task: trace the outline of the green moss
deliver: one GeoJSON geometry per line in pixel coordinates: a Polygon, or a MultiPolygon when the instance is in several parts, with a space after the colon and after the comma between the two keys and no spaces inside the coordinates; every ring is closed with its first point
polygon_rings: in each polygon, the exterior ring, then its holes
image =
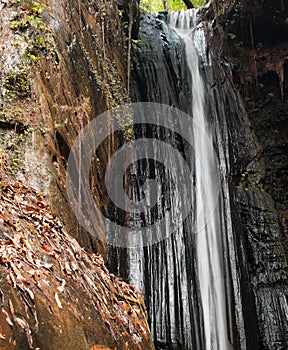
{"type": "MultiPolygon", "coordinates": [[[[83,46],[81,48],[84,54],[86,60],[90,67],[89,69],[93,74],[93,78],[97,85],[97,90],[105,93],[107,97],[109,104],[110,110],[124,104],[131,102],[123,85],[123,81],[119,75],[115,62],[107,57],[104,58],[103,54],[100,48],[96,51],[97,62],[95,62],[88,50],[83,46]]],[[[133,135],[133,125],[132,127],[133,118],[128,110],[124,117],[124,114],[121,119],[116,115],[117,122],[119,125],[123,134],[124,140],[129,141],[132,139],[133,135]]]]}
{"type": "Polygon", "coordinates": [[[16,30],[22,31],[25,30],[30,27],[33,27],[37,29],[41,29],[47,28],[45,24],[42,20],[42,13],[44,9],[45,9],[47,5],[43,3],[39,3],[34,1],[22,1],[18,2],[18,0],[16,3],[21,5],[21,11],[15,15],[15,16],[12,20],[10,25],[11,29],[16,30]]]}
{"type": "Polygon", "coordinates": [[[134,50],[138,49],[142,44],[143,46],[143,44],[142,40],[132,39],[132,46],[133,50],[134,50]]]}

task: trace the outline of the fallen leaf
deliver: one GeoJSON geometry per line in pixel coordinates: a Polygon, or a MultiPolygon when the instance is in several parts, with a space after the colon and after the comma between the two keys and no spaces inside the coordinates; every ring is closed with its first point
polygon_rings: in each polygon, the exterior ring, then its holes
{"type": "Polygon", "coordinates": [[[9,226],[11,226],[15,231],[17,228],[17,227],[14,223],[9,220],[6,222],[9,226]]]}
{"type": "Polygon", "coordinates": [[[55,294],[55,299],[57,304],[60,309],[62,309],[63,308],[60,300],[57,291],[55,294]]]}
{"type": "Polygon", "coordinates": [[[26,329],[28,327],[29,329],[29,325],[27,321],[18,317],[14,317],[15,322],[17,322],[20,327],[24,329],[26,329]]]}
{"type": "Polygon", "coordinates": [[[67,274],[70,275],[72,274],[72,271],[68,262],[66,261],[64,264],[64,268],[67,274]]]}
{"type": "Polygon", "coordinates": [[[32,301],[33,300],[34,302],[35,296],[34,298],[34,294],[31,289],[24,287],[24,289],[29,295],[32,301]]]}
{"type": "Polygon", "coordinates": [[[26,279],[23,275],[19,274],[18,276],[17,274],[16,280],[28,285],[30,285],[30,281],[26,279]]]}
{"type": "Polygon", "coordinates": [[[61,294],[64,290],[64,288],[66,284],[66,280],[62,280],[62,282],[61,286],[57,287],[58,290],[61,294]]]}
{"type": "Polygon", "coordinates": [[[38,206],[44,208],[48,207],[48,204],[46,202],[42,201],[38,201],[37,204],[38,206]]]}
{"type": "Polygon", "coordinates": [[[122,310],[124,310],[127,314],[131,314],[132,310],[131,306],[126,302],[124,301],[120,301],[119,303],[121,306],[122,310]]]}
{"type": "Polygon", "coordinates": [[[53,267],[54,264],[50,263],[47,263],[43,265],[44,268],[48,270],[52,267],[53,267]]]}
{"type": "Polygon", "coordinates": [[[1,264],[4,264],[10,261],[10,257],[7,252],[6,250],[4,251],[3,252],[1,256],[0,255],[0,260],[1,264]]]}
{"type": "Polygon", "coordinates": [[[10,313],[13,317],[14,313],[15,313],[13,304],[10,298],[9,299],[8,301],[10,313]]]}
{"type": "Polygon", "coordinates": [[[15,289],[16,285],[16,281],[14,276],[12,272],[8,272],[10,273],[6,276],[6,279],[7,283],[12,284],[15,289]]]}
{"type": "MultiPolygon", "coordinates": [[[[26,328],[26,333],[27,339],[31,350],[32,348],[33,350],[33,339],[31,335],[31,330],[28,328],[26,328]]],[[[29,325],[28,326],[29,328],[29,325]]]]}
{"type": "Polygon", "coordinates": [[[10,265],[15,275],[17,276],[22,273],[20,273],[20,272],[14,263],[13,263],[11,260],[10,265]]]}
{"type": "Polygon", "coordinates": [[[6,320],[9,325],[12,326],[13,326],[13,323],[10,318],[6,310],[2,308],[2,313],[6,316],[6,320]]]}
{"type": "Polygon", "coordinates": [[[51,253],[52,251],[52,249],[45,243],[43,244],[42,245],[42,249],[46,251],[47,253],[51,253]]]}
{"type": "Polygon", "coordinates": [[[32,251],[32,248],[30,244],[26,239],[22,238],[21,237],[20,242],[26,246],[28,250],[32,251]]]}
{"type": "Polygon", "coordinates": [[[71,267],[73,271],[79,271],[79,267],[76,262],[71,262],[71,267]]]}
{"type": "Polygon", "coordinates": [[[89,277],[85,274],[83,275],[85,279],[91,287],[92,286],[94,285],[94,284],[92,280],[89,278],[91,277],[89,277]]]}
{"type": "Polygon", "coordinates": [[[33,270],[28,270],[27,272],[31,277],[35,277],[34,278],[37,283],[39,280],[39,270],[35,270],[31,269],[33,270]]]}
{"type": "Polygon", "coordinates": [[[42,249],[46,251],[47,255],[55,257],[56,255],[54,251],[45,243],[43,244],[42,245],[42,249]]]}
{"type": "Polygon", "coordinates": [[[0,213],[1,216],[5,222],[9,221],[9,219],[4,213],[0,213]]]}

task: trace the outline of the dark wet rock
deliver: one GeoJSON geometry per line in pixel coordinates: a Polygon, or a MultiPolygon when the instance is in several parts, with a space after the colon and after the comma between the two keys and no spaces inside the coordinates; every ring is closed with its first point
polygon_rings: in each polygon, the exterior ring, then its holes
{"type": "MultiPolygon", "coordinates": [[[[227,235],[223,243],[226,254],[224,260],[226,276],[226,289],[229,313],[229,336],[234,349],[285,349],[287,345],[287,259],[284,237],[280,229],[273,199],[265,190],[273,195],[268,178],[277,180],[276,169],[283,174],[280,181],[285,188],[285,160],[282,150],[273,162],[275,151],[263,152],[263,140],[269,148],[270,132],[263,124],[267,120],[259,113],[259,127],[255,130],[255,120],[247,118],[253,112],[242,99],[243,93],[236,78],[234,61],[223,56],[223,50],[221,29],[215,24],[206,27],[213,69],[201,72],[206,75],[206,83],[211,89],[209,93],[210,105],[209,115],[215,128],[215,136],[218,146],[219,157],[224,157],[226,168],[223,173],[228,185],[229,189],[223,185],[221,202],[226,216],[223,222],[227,235]],[[259,138],[259,132],[263,132],[263,138],[259,138]],[[228,220],[230,209],[232,222],[228,220]]],[[[181,41],[170,32],[165,22],[167,14],[163,13],[155,17],[142,18],[140,28],[140,38],[144,43],[135,51],[133,67],[134,87],[134,100],[155,101],[175,105],[188,110],[187,97],[187,87],[190,83],[185,70],[185,60],[181,54],[181,41]]],[[[168,281],[167,270],[163,268],[162,253],[170,249],[169,242],[144,251],[145,271],[144,293],[146,297],[150,324],[158,326],[152,329],[157,348],[161,349],[185,346],[200,346],[192,341],[198,332],[192,334],[191,344],[182,340],[181,335],[185,333],[185,327],[179,319],[178,323],[177,344],[171,340],[172,327],[168,318],[158,316],[170,312],[157,307],[153,294],[158,285],[164,288],[156,297],[165,302],[169,296],[169,290],[166,286],[168,281]],[[149,270],[151,262],[154,268],[149,270]]],[[[286,103],[277,105],[276,110],[280,112],[279,122],[271,118],[269,123],[278,123],[281,133],[285,133],[285,126],[282,122],[285,115],[286,103]]],[[[189,275],[193,270],[186,265],[192,264],[193,250],[189,248],[189,240],[186,235],[185,247],[191,254],[182,271],[189,275]]],[[[184,308],[180,296],[174,306],[176,311],[184,308]]],[[[278,208],[287,208],[281,199],[275,202],[278,208]]],[[[179,293],[181,286],[174,283],[175,293],[179,293]]],[[[198,311],[191,305],[194,317],[198,311]]],[[[286,226],[284,218],[281,226],[284,231],[286,226]]],[[[278,80],[275,87],[281,93],[278,80]]],[[[180,258],[172,254],[175,263],[180,258]]],[[[190,286],[192,291],[195,286],[193,280],[190,286]]],[[[261,69],[263,74],[268,65],[261,69]]]]}
{"type": "Polygon", "coordinates": [[[183,44],[180,39],[173,30],[169,27],[165,21],[167,14],[163,12],[155,16],[142,14],[139,36],[140,44],[134,51],[133,58],[133,77],[131,93],[133,101],[161,102],[187,111],[188,107],[186,97],[189,93],[189,86],[187,82],[188,72],[185,62],[185,53],[183,49],[183,44]]]}
{"type": "Polygon", "coordinates": [[[246,188],[239,191],[234,199],[234,222],[239,224],[235,226],[236,233],[238,240],[238,251],[240,263],[241,279],[242,288],[245,292],[247,299],[243,299],[244,309],[246,305],[246,325],[249,336],[247,340],[250,345],[259,349],[285,349],[287,345],[287,296],[288,291],[287,284],[287,262],[284,249],[281,240],[281,236],[279,228],[278,219],[271,196],[260,191],[246,188]]]}
{"type": "MultiPolygon", "coordinates": [[[[236,2],[229,1],[223,6],[218,2],[220,28],[214,27],[214,34],[219,37],[227,36],[224,44],[226,59],[230,64],[233,82],[239,91],[248,116],[246,119],[250,126],[242,132],[234,117],[229,118],[232,150],[238,147],[245,146],[248,157],[236,156],[237,161],[231,168],[242,172],[233,179],[232,212],[236,239],[243,296],[244,319],[246,324],[247,340],[247,348],[268,349],[285,349],[287,345],[287,195],[287,84],[285,83],[287,75],[287,4],[281,1],[242,1],[236,2]],[[243,135],[250,135],[253,141],[244,146],[243,135]]],[[[222,58],[222,50],[218,51],[212,43],[212,52],[218,52],[222,58]]]]}

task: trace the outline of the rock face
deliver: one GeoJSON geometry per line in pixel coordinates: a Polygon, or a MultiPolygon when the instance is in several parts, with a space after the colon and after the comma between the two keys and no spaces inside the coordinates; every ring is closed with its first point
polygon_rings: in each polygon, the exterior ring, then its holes
{"type": "Polygon", "coordinates": [[[240,93],[247,112],[251,130],[245,129],[254,139],[253,143],[244,144],[237,121],[230,118],[230,131],[233,136],[231,140],[234,149],[246,149],[246,157],[235,155],[236,162],[231,168],[241,173],[240,178],[236,171],[231,185],[232,197],[233,219],[238,245],[238,251],[241,281],[243,294],[246,298],[243,304],[246,323],[248,348],[271,349],[283,349],[287,347],[287,317],[284,312],[287,308],[287,160],[287,61],[287,5],[280,1],[254,2],[241,1],[236,3],[232,1],[223,6],[219,3],[218,11],[221,27],[215,28],[214,34],[224,33],[224,49],[227,61],[231,63],[233,81],[240,93]]]}
{"type": "Polygon", "coordinates": [[[287,261],[281,241],[278,220],[273,201],[269,195],[252,189],[238,191],[234,201],[235,215],[239,215],[239,217],[234,217],[234,222],[237,222],[241,228],[236,230],[236,233],[239,238],[239,256],[241,260],[242,280],[242,287],[248,297],[243,299],[246,319],[248,348],[252,347],[262,349],[284,349],[287,345],[287,339],[288,333],[286,312],[287,308],[287,295],[288,291],[287,282],[287,261]]]}
{"type": "Polygon", "coordinates": [[[226,54],[230,56],[233,63],[233,78],[242,95],[250,120],[261,147],[261,159],[264,163],[266,172],[262,182],[265,190],[271,194],[278,210],[287,210],[287,170],[287,118],[287,72],[288,52],[287,48],[288,26],[287,21],[288,11],[287,4],[281,1],[268,1],[264,3],[255,0],[252,7],[250,2],[240,1],[236,6],[226,13],[221,20],[227,36],[226,54]]]}
{"type": "MultiPolygon", "coordinates": [[[[287,345],[287,247],[287,220],[286,189],[287,154],[285,146],[287,91],[281,77],[286,77],[285,69],[287,65],[282,34],[276,47],[267,47],[271,43],[268,37],[263,50],[251,48],[249,40],[243,41],[242,55],[231,55],[240,48],[238,41],[232,49],[224,39],[229,40],[229,45],[236,35],[228,24],[231,13],[236,9],[237,17],[234,22],[239,31],[246,22],[244,1],[233,8],[234,3],[228,1],[216,9],[223,12],[223,18],[211,7],[201,14],[211,19],[205,24],[213,71],[206,72],[207,84],[210,88],[211,119],[218,145],[219,158],[223,157],[226,167],[222,181],[222,203],[224,212],[223,227],[227,235],[224,242],[227,302],[228,306],[228,323],[230,341],[235,349],[285,349],[287,345]],[[238,11],[243,14],[243,22],[237,22],[238,11]],[[262,147],[277,149],[276,158],[274,151],[266,152],[262,147]],[[275,77],[263,84],[268,75],[275,77]],[[254,101],[260,95],[262,90],[261,100],[254,101]],[[275,196],[275,187],[280,197],[275,196]],[[283,135],[284,139],[274,135],[283,135]],[[255,111],[253,104],[258,106],[255,111]]],[[[177,259],[174,244],[168,241],[152,249],[143,250],[144,282],[143,286],[148,303],[148,311],[157,349],[197,346],[197,330],[189,341],[185,335],[186,344],[181,335],[186,334],[185,325],[178,320],[176,336],[173,332],[173,319],[171,309],[164,303],[173,304],[176,312],[182,309],[187,317],[185,324],[189,322],[183,299],[186,292],[179,292],[186,283],[184,276],[193,276],[193,248],[189,249],[189,228],[184,228],[186,233],[183,250],[189,251],[190,260],[179,254],[177,259]],[[168,269],[173,259],[175,266],[174,272],[179,276],[178,265],[181,265],[182,284],[172,283],[173,273],[168,269]],[[169,294],[169,280],[174,287],[173,294],[180,297],[172,303],[169,294]],[[173,256],[165,261],[164,255],[173,256]]],[[[167,29],[165,13],[157,17],[143,18],[140,23],[140,38],[143,42],[135,54],[133,76],[135,80],[135,91],[134,100],[155,101],[177,106],[187,111],[188,106],[183,97],[188,95],[186,88],[190,83],[185,74],[185,60],[181,54],[181,41],[167,29]]],[[[254,12],[251,20],[256,31],[254,45],[258,45],[261,40],[259,28],[269,16],[258,18],[254,12]]],[[[273,21],[271,29],[287,30],[282,14],[273,21]]],[[[269,11],[276,12],[278,4],[270,3],[269,11]]],[[[192,307],[193,314],[196,318],[202,313],[192,307]]],[[[189,289],[191,293],[195,287],[193,279],[189,289]]],[[[181,239],[173,237],[177,242],[182,245],[181,239]]],[[[259,5],[263,12],[268,11],[259,5]]]]}
{"type": "MultiPolygon", "coordinates": [[[[194,206],[182,227],[164,241],[133,253],[130,260],[131,278],[143,288],[147,304],[148,313],[156,348],[161,349],[205,349],[205,341],[203,319],[203,307],[199,290],[198,258],[196,242],[197,232],[194,227],[197,214],[194,206]],[[135,261],[139,263],[138,274],[135,265],[135,261]]],[[[205,47],[199,39],[198,48],[204,55],[199,58],[201,74],[204,78],[206,110],[209,124],[213,125],[213,132],[218,149],[222,188],[220,193],[222,212],[220,216],[222,227],[220,235],[225,253],[223,257],[226,280],[225,282],[229,339],[236,349],[241,343],[245,344],[246,338],[242,306],[242,293],[239,289],[239,281],[237,259],[235,250],[234,233],[231,227],[230,216],[230,200],[227,180],[233,177],[229,163],[233,163],[235,173],[238,153],[244,158],[249,158],[249,151],[244,148],[231,149],[230,138],[230,128],[234,122],[242,129],[243,143],[253,144],[243,107],[225,69],[212,70],[205,57],[205,47]],[[227,120],[231,116],[231,126],[227,120]]],[[[133,64],[134,92],[134,100],[155,102],[172,105],[194,116],[191,110],[193,98],[191,94],[191,77],[188,69],[183,42],[167,23],[167,13],[156,16],[143,16],[140,22],[140,39],[142,43],[135,53],[133,64]]],[[[143,129],[138,133],[143,137],[159,137],[167,143],[171,143],[193,168],[195,155],[183,139],[176,137],[174,141],[169,132],[143,129]]],[[[140,176],[154,171],[157,178],[163,179],[163,192],[166,199],[160,208],[164,212],[169,209],[169,194],[173,191],[169,177],[158,164],[149,165],[144,162],[139,167],[140,176]]],[[[174,169],[167,156],[164,165],[169,169],[174,169]]],[[[144,218],[145,223],[152,219],[148,216],[144,218]]],[[[176,202],[181,200],[185,202],[186,198],[177,198],[176,202]]],[[[201,34],[203,28],[200,26],[197,30],[201,34]]],[[[156,214],[152,220],[159,219],[156,214]]],[[[188,191],[183,197],[189,197],[188,191]]]]}
{"type": "MultiPolygon", "coordinates": [[[[1,18],[2,28],[0,36],[1,44],[1,123],[3,151],[9,154],[11,171],[18,178],[23,178],[39,190],[49,195],[54,210],[58,212],[67,228],[71,230],[81,244],[91,251],[101,252],[105,256],[107,252],[104,235],[99,227],[100,241],[85,233],[79,226],[77,230],[71,229],[78,225],[67,202],[65,186],[65,168],[70,149],[78,132],[87,122],[106,110],[129,101],[129,74],[128,63],[131,52],[131,40],[137,33],[138,28],[137,17],[138,5],[137,1],[105,2],[74,1],[70,2],[47,1],[46,6],[24,0],[1,2],[1,18]]],[[[103,170],[114,148],[123,142],[123,137],[119,136],[116,140],[113,135],[104,142],[97,154],[98,161],[93,169],[95,182],[94,191],[96,200],[101,201],[103,194],[99,179],[103,178],[103,170]]]]}

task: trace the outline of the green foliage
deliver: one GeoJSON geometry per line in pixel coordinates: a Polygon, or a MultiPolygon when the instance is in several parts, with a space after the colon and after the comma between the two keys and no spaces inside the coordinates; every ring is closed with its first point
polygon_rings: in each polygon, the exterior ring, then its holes
{"type": "Polygon", "coordinates": [[[35,1],[29,0],[9,0],[8,2],[9,6],[16,5],[14,6],[20,7],[27,12],[31,14],[41,14],[43,11],[47,6],[45,3],[39,3],[35,1]]]}
{"type": "Polygon", "coordinates": [[[141,40],[137,39],[132,39],[132,47],[134,50],[141,46],[143,43],[141,40]]]}
{"type": "Polygon", "coordinates": [[[31,81],[28,76],[27,69],[26,67],[22,67],[21,69],[13,71],[10,71],[10,72],[7,76],[4,83],[4,87],[11,93],[15,94],[19,97],[24,98],[30,96],[31,92],[31,86],[30,88],[31,81]]]}
{"type": "MultiPolygon", "coordinates": [[[[172,11],[181,11],[182,9],[186,9],[186,7],[185,3],[181,0],[169,0],[165,1],[161,0],[140,0],[140,8],[144,11],[149,13],[153,13],[165,10],[172,11]]],[[[198,8],[204,5],[205,5],[206,1],[207,0],[191,0],[195,8],[198,8]]]]}
{"type": "Polygon", "coordinates": [[[33,1],[29,1],[28,4],[28,8],[30,13],[36,14],[40,15],[43,11],[47,6],[45,3],[40,3],[33,1]]]}
{"type": "Polygon", "coordinates": [[[190,2],[192,2],[195,8],[199,8],[205,5],[207,1],[205,0],[193,0],[190,2]]]}
{"type": "Polygon", "coordinates": [[[230,33],[229,31],[228,36],[229,38],[233,40],[234,38],[235,40],[236,36],[234,33],[230,33]]]}
{"type": "Polygon", "coordinates": [[[32,62],[37,62],[40,58],[40,52],[42,52],[46,59],[52,59],[55,64],[57,65],[58,60],[56,51],[54,45],[53,39],[51,35],[50,31],[46,24],[42,18],[42,12],[48,6],[44,3],[39,3],[35,1],[19,0],[14,0],[9,2],[13,5],[18,9],[17,13],[11,21],[10,26],[11,29],[17,32],[23,33],[25,34],[25,38],[28,44],[25,54],[32,62]]]}
{"type": "Polygon", "coordinates": [[[19,1],[15,2],[21,5],[21,7],[22,11],[13,18],[15,19],[12,20],[10,25],[11,29],[16,30],[22,31],[30,27],[30,26],[35,28],[38,29],[42,29],[46,26],[45,25],[42,21],[42,15],[41,15],[46,6],[44,3],[38,3],[34,1],[19,1]]]}
{"type": "Polygon", "coordinates": [[[265,191],[264,187],[262,183],[258,183],[256,186],[257,189],[262,192],[265,193],[265,191]]]}

